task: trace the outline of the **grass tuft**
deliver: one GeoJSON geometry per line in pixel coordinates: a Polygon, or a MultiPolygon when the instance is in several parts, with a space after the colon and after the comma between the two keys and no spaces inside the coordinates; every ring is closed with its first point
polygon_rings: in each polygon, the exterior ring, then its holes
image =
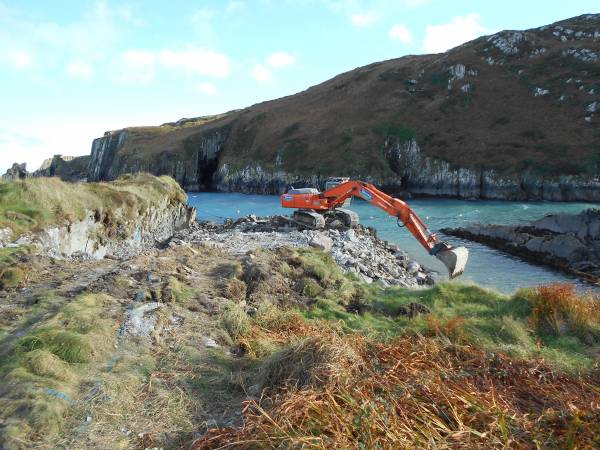
{"type": "Polygon", "coordinates": [[[531,324],[540,334],[555,337],[570,335],[575,335],[585,343],[592,344],[600,343],[600,311],[593,299],[577,295],[574,286],[570,284],[552,284],[539,287],[529,294],[529,298],[532,304],[531,324]]]}
{"type": "Polygon", "coordinates": [[[305,338],[275,353],[265,360],[258,373],[258,381],[262,389],[274,390],[289,389],[300,389],[308,387],[320,387],[333,380],[337,380],[349,377],[360,365],[361,359],[357,352],[342,339],[332,334],[318,336],[305,338]]]}
{"type": "Polygon", "coordinates": [[[230,337],[235,341],[247,334],[250,329],[250,319],[244,309],[236,303],[232,301],[229,301],[223,305],[221,312],[220,319],[222,327],[226,330],[230,337]]]}

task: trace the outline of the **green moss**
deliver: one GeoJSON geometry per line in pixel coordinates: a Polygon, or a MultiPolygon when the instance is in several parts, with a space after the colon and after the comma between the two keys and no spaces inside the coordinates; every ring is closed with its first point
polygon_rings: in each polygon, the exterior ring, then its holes
{"type": "Polygon", "coordinates": [[[416,134],[414,130],[408,127],[401,124],[386,123],[382,123],[373,128],[373,131],[378,134],[385,136],[393,136],[397,138],[402,141],[407,141],[415,138],[416,134]]]}

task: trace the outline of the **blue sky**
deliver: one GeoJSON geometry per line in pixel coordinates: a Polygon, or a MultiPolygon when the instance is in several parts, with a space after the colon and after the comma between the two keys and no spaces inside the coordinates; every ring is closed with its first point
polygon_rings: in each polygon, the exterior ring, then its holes
{"type": "Polygon", "coordinates": [[[377,61],[413,54],[440,52],[481,35],[490,34],[499,30],[531,28],[580,14],[599,12],[597,0],[562,1],[512,0],[497,1],[453,0],[210,0],[203,1],[29,0],[0,1],[0,170],[4,171],[13,162],[27,162],[29,169],[36,169],[43,159],[54,154],[75,155],[88,154],[92,140],[107,130],[136,125],[153,125],[182,118],[218,113],[298,92],[342,72],[377,61]]]}

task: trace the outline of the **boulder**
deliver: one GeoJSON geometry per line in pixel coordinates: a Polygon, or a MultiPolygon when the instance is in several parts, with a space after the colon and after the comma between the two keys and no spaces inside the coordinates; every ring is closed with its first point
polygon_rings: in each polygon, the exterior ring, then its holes
{"type": "Polygon", "coordinates": [[[318,233],[313,236],[309,242],[309,246],[320,249],[327,252],[331,251],[333,244],[333,240],[329,236],[319,233],[318,233]]]}

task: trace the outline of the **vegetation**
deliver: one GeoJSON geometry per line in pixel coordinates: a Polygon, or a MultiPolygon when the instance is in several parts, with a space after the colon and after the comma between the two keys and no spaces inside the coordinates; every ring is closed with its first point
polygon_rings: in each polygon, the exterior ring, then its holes
{"type": "Polygon", "coordinates": [[[540,448],[586,448],[595,446],[600,414],[594,403],[598,387],[597,340],[600,319],[590,298],[578,296],[570,285],[554,285],[521,291],[510,297],[474,286],[446,282],[428,290],[386,289],[375,286],[365,286],[350,277],[343,276],[328,256],[315,250],[293,250],[279,253],[285,261],[277,269],[298,282],[293,289],[307,298],[308,307],[278,307],[264,301],[255,315],[240,320],[241,311],[236,309],[237,325],[230,337],[260,366],[246,374],[248,384],[256,383],[262,392],[260,399],[249,401],[242,428],[214,428],[192,447],[203,449],[233,446],[239,448],[380,448],[526,447],[532,444],[540,448]]]}
{"type": "Polygon", "coordinates": [[[397,138],[402,141],[407,141],[415,138],[416,134],[414,130],[410,128],[400,124],[387,123],[383,123],[376,126],[373,130],[376,133],[385,136],[392,136],[397,138]]]}
{"type": "Polygon", "coordinates": [[[101,295],[82,295],[70,302],[64,302],[60,308],[47,318],[34,324],[28,332],[18,340],[9,354],[2,357],[0,364],[0,375],[4,380],[0,392],[0,419],[4,425],[0,433],[0,440],[13,445],[60,432],[64,426],[67,412],[74,403],[80,385],[87,377],[88,372],[95,361],[102,361],[106,356],[116,335],[116,321],[106,314],[114,299],[101,295]]]}
{"type": "Polygon", "coordinates": [[[31,178],[23,180],[7,182],[0,182],[0,228],[8,228],[12,230],[13,236],[55,225],[60,225],[83,219],[91,212],[95,212],[97,219],[112,224],[123,222],[141,213],[166,195],[173,202],[186,201],[185,194],[173,179],[166,177],[156,177],[145,174],[126,175],[111,183],[67,183],[55,178],[31,178]]]}

